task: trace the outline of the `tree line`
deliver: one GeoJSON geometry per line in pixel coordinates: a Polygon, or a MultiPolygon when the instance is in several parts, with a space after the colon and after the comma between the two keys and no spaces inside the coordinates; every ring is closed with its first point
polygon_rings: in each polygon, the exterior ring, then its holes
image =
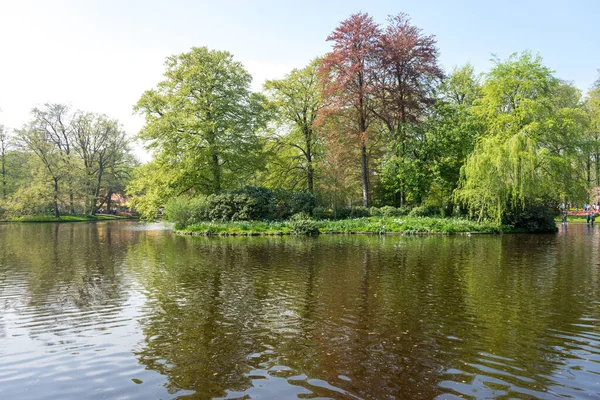
{"type": "Polygon", "coordinates": [[[67,105],[60,104],[47,104],[32,110],[29,122],[9,136],[4,128],[0,126],[0,171],[1,175],[0,200],[0,214],[5,213],[10,216],[44,214],[51,212],[57,219],[62,214],[84,214],[95,215],[101,207],[111,208],[111,198],[113,193],[124,193],[136,163],[129,150],[129,139],[116,120],[111,119],[104,115],[80,111],[72,112],[67,105]]]}
{"type": "Polygon", "coordinates": [[[30,185],[18,187],[17,181],[45,182],[38,188],[59,210],[61,203],[75,209],[74,200],[92,214],[110,193],[127,188],[139,213],[152,218],[173,198],[191,199],[239,190],[246,186],[310,193],[321,208],[435,205],[446,215],[465,214],[497,221],[519,212],[553,208],[562,203],[589,201],[593,187],[600,186],[600,78],[584,97],[573,84],[554,75],[539,56],[530,52],[516,53],[503,60],[494,58],[491,70],[479,75],[469,63],[445,72],[440,65],[436,38],[413,25],[408,15],[401,13],[388,19],[382,26],[365,13],[356,13],[345,20],[326,38],[331,44],[331,51],[280,79],[267,81],[259,94],[250,89],[252,77],[230,53],[201,47],[166,58],[164,79],[142,95],[133,110],[146,119],[138,136],[152,153],[153,161],[134,168],[118,124],[106,117],[78,112],[63,117],[55,115],[62,106],[52,105],[33,111],[32,123],[15,133],[20,147],[6,152],[0,139],[3,199],[25,198],[30,185]],[[88,141],[77,138],[78,129],[108,146],[106,150],[87,149],[88,141]],[[37,166],[25,179],[20,156],[37,166]]]}
{"type": "Polygon", "coordinates": [[[358,12],[341,23],[328,38],[332,50],[301,69],[293,70],[282,79],[266,81],[262,94],[250,92],[251,77],[230,53],[200,48],[167,58],[165,80],[143,94],[134,109],[147,119],[140,135],[154,155],[154,160],[138,169],[130,187],[141,212],[151,215],[171,198],[204,196],[249,185],[313,192],[319,204],[326,207],[388,205],[400,206],[425,204],[442,207],[447,215],[458,212],[499,221],[508,213],[533,207],[552,208],[563,202],[588,201],[591,187],[600,185],[600,158],[598,142],[600,129],[600,84],[594,85],[585,98],[572,84],[556,77],[539,56],[530,52],[516,53],[505,60],[495,59],[492,69],[485,74],[477,74],[469,63],[445,73],[439,64],[439,53],[435,37],[414,26],[406,13],[391,17],[383,27],[366,14],[358,12]]]}

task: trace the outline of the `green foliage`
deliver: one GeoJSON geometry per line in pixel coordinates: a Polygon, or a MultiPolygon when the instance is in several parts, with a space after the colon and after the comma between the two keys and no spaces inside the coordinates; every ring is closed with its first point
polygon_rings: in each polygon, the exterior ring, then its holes
{"type": "Polygon", "coordinates": [[[181,197],[171,199],[164,208],[164,215],[165,219],[175,223],[176,228],[181,228],[196,223],[207,220],[209,211],[207,198],[202,196],[201,197],[191,198],[190,199],[181,197]]]}
{"type": "Polygon", "coordinates": [[[278,118],[277,123],[279,128],[270,141],[270,156],[268,162],[266,180],[269,185],[273,187],[293,188],[300,184],[309,192],[314,193],[315,181],[315,170],[320,157],[320,146],[318,134],[315,124],[318,112],[321,106],[321,98],[318,72],[319,60],[315,60],[303,69],[294,69],[281,80],[270,80],[265,83],[264,87],[277,110],[278,118]]]}
{"type": "Polygon", "coordinates": [[[320,220],[321,219],[325,219],[330,217],[330,213],[328,209],[328,208],[322,206],[318,206],[313,209],[312,216],[316,219],[320,220]]]}
{"type": "Polygon", "coordinates": [[[437,216],[438,218],[441,214],[441,211],[439,207],[435,206],[417,206],[410,211],[408,215],[410,217],[432,217],[437,216]]]}
{"type": "Polygon", "coordinates": [[[391,233],[406,234],[426,234],[437,233],[444,234],[476,232],[481,233],[499,233],[503,230],[498,224],[489,222],[477,223],[471,220],[454,218],[449,219],[421,217],[416,218],[410,217],[374,217],[338,220],[325,220],[315,221],[305,214],[301,214],[288,221],[279,221],[228,222],[222,223],[210,222],[195,224],[185,228],[183,232],[198,233],[205,235],[268,235],[305,234],[326,233],[356,233],[379,234],[391,233]]]}
{"type": "MultiPolygon", "coordinates": [[[[134,108],[137,113],[144,115],[146,122],[139,136],[156,155],[152,168],[158,176],[159,183],[169,190],[156,192],[152,187],[152,179],[142,175],[142,181],[134,182],[132,192],[141,197],[150,196],[150,201],[139,200],[137,204],[144,204],[144,215],[152,215],[150,205],[161,206],[174,195],[199,193],[207,195],[238,187],[263,167],[264,159],[262,155],[263,141],[258,134],[265,129],[271,111],[265,97],[250,91],[251,75],[228,52],[210,50],[206,48],[192,48],[190,52],[168,57],[166,63],[165,80],[159,82],[156,88],[145,92],[134,108]]],[[[239,210],[231,212],[223,209],[218,212],[220,218],[229,218],[239,210]]]]}
{"type": "Polygon", "coordinates": [[[587,184],[584,179],[582,160],[582,139],[585,125],[584,114],[580,106],[577,91],[556,79],[548,68],[542,65],[541,58],[525,53],[520,56],[513,55],[506,62],[498,62],[489,75],[482,89],[483,96],[475,102],[474,111],[483,124],[485,132],[463,167],[461,184],[455,195],[456,200],[467,205],[472,215],[478,215],[479,219],[486,217],[500,222],[504,215],[515,210],[524,209],[542,199],[551,199],[557,203],[564,201],[567,196],[573,201],[585,201],[587,194],[587,184]]]}
{"type": "Polygon", "coordinates": [[[190,225],[202,221],[216,221],[220,222],[270,220],[286,218],[294,214],[303,213],[310,216],[314,203],[314,196],[307,192],[293,192],[281,190],[273,191],[263,187],[247,186],[238,190],[205,196],[200,195],[192,198],[180,197],[171,199],[167,204],[164,211],[166,219],[175,223],[179,227],[190,225]]]}
{"type": "Polygon", "coordinates": [[[502,225],[513,227],[515,231],[522,231],[530,233],[554,233],[558,231],[555,220],[558,208],[556,204],[550,204],[543,202],[539,202],[528,205],[523,209],[517,209],[511,208],[510,211],[504,214],[502,220],[502,225]]]}
{"type": "Polygon", "coordinates": [[[398,208],[391,206],[384,206],[379,209],[379,210],[378,214],[384,217],[388,217],[401,216],[403,215],[399,208],[398,208]]]}
{"type": "Polygon", "coordinates": [[[314,194],[308,191],[295,191],[289,190],[277,189],[273,191],[273,193],[277,201],[276,208],[277,219],[285,219],[292,215],[299,213],[305,213],[310,215],[315,207],[316,201],[314,194]]]}
{"type": "Polygon", "coordinates": [[[370,216],[370,213],[368,208],[361,206],[356,206],[351,209],[350,216],[352,218],[361,218],[370,216]]]}
{"type": "Polygon", "coordinates": [[[319,235],[319,229],[316,221],[309,216],[311,215],[304,213],[299,213],[292,216],[287,223],[290,229],[291,233],[298,235],[319,235]]]}
{"type": "Polygon", "coordinates": [[[29,185],[20,187],[10,196],[4,201],[2,206],[7,214],[7,216],[14,217],[18,216],[46,214],[51,212],[53,205],[53,193],[50,187],[41,181],[33,182],[29,185]]]}

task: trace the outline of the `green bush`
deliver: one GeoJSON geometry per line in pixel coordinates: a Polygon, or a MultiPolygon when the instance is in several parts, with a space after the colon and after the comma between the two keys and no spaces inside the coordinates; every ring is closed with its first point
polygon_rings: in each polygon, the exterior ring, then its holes
{"type": "Polygon", "coordinates": [[[369,215],[372,216],[382,216],[380,208],[376,207],[370,207],[369,210],[369,215]]]}
{"type": "Polygon", "coordinates": [[[350,216],[352,218],[359,218],[368,217],[370,214],[369,210],[365,207],[361,206],[356,206],[351,209],[350,216]]]}
{"type": "Polygon", "coordinates": [[[299,213],[303,213],[312,214],[316,202],[314,194],[307,191],[291,191],[279,189],[274,192],[275,198],[277,199],[276,210],[276,215],[278,219],[284,219],[288,218],[292,215],[299,213]]]}
{"type": "Polygon", "coordinates": [[[276,198],[273,192],[266,188],[248,186],[234,191],[210,195],[207,200],[207,204],[208,212],[207,219],[214,221],[219,221],[224,222],[228,221],[249,220],[271,220],[276,218],[276,198]]]}
{"type": "Polygon", "coordinates": [[[235,212],[231,220],[271,220],[276,218],[276,211],[277,199],[274,193],[269,189],[262,187],[247,186],[231,192],[234,196],[234,204],[235,212]]]}
{"type": "Polygon", "coordinates": [[[436,206],[419,206],[414,208],[409,212],[408,216],[413,217],[429,217],[438,216],[438,218],[441,214],[440,208],[436,206]]]}
{"type": "Polygon", "coordinates": [[[317,222],[313,219],[308,214],[304,213],[299,213],[292,216],[288,221],[288,225],[292,234],[299,235],[318,235],[319,233],[317,222]]]}
{"type": "Polygon", "coordinates": [[[345,219],[349,218],[352,212],[352,209],[348,207],[338,206],[339,207],[335,208],[333,213],[332,214],[332,218],[335,219],[345,219]]]}
{"type": "Polygon", "coordinates": [[[384,206],[380,208],[380,215],[384,217],[388,217],[401,216],[400,210],[398,208],[391,206],[384,206]]]}
{"type": "Polygon", "coordinates": [[[206,220],[208,216],[208,203],[206,197],[203,196],[189,199],[184,197],[172,198],[167,204],[164,209],[164,216],[166,220],[174,222],[177,228],[181,228],[191,224],[206,220]]]}
{"type": "Polygon", "coordinates": [[[412,207],[410,206],[405,205],[403,206],[402,206],[397,209],[398,211],[399,216],[405,216],[409,215],[412,210],[412,207]]]}
{"type": "Polygon", "coordinates": [[[313,207],[312,215],[314,218],[319,220],[322,219],[326,219],[330,218],[331,215],[330,211],[325,207],[319,206],[314,208],[313,207]]]}
{"type": "Polygon", "coordinates": [[[207,197],[195,197],[189,200],[184,197],[170,200],[165,209],[165,216],[167,220],[175,222],[177,226],[184,226],[198,223],[202,221],[215,221],[220,222],[273,220],[287,218],[291,215],[301,212],[309,214],[313,211],[315,200],[313,193],[298,191],[272,190],[262,187],[247,186],[237,190],[211,195],[207,197]]]}
{"type": "Polygon", "coordinates": [[[536,204],[531,204],[524,209],[514,209],[506,213],[502,218],[502,225],[510,226],[519,231],[522,231],[534,233],[553,233],[558,231],[554,218],[556,214],[557,207],[551,204],[538,203],[536,204]]]}

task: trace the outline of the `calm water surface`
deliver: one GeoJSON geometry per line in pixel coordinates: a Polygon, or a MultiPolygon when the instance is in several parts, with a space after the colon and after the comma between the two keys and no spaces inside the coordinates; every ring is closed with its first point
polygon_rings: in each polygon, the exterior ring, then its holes
{"type": "Polygon", "coordinates": [[[161,399],[180,398],[273,399],[304,398],[367,399],[542,398],[600,399],[600,229],[575,224],[555,235],[518,235],[455,237],[400,237],[324,236],[317,238],[179,238],[158,225],[145,225],[133,221],[89,224],[0,224],[0,399],[161,399]]]}

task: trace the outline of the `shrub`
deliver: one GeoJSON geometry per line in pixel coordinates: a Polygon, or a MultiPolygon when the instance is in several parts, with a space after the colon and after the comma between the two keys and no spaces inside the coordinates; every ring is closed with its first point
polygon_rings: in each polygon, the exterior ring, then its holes
{"type": "Polygon", "coordinates": [[[413,208],[408,215],[411,217],[426,217],[439,216],[441,215],[440,208],[436,206],[419,206],[414,208],[413,208]]]}
{"type": "Polygon", "coordinates": [[[312,216],[316,219],[326,219],[330,218],[331,214],[329,210],[325,207],[319,206],[314,208],[313,207],[312,216]]]}
{"type": "Polygon", "coordinates": [[[279,189],[274,192],[274,194],[277,200],[276,209],[276,216],[280,219],[284,219],[298,213],[303,213],[312,214],[316,202],[314,194],[307,191],[291,191],[279,189]]]}
{"type": "Polygon", "coordinates": [[[231,192],[234,196],[234,214],[231,220],[254,220],[265,219],[270,220],[276,218],[276,211],[277,199],[274,193],[269,189],[262,187],[247,186],[231,192]]]}
{"type": "Polygon", "coordinates": [[[209,205],[208,219],[212,221],[222,221],[220,222],[230,221],[235,213],[236,213],[234,205],[233,195],[229,193],[223,193],[221,194],[214,194],[209,196],[207,200],[209,205]]]}
{"type": "Polygon", "coordinates": [[[385,206],[380,208],[380,215],[384,217],[388,217],[401,216],[400,211],[400,210],[395,207],[391,206],[385,206]]]}
{"type": "Polygon", "coordinates": [[[369,215],[372,216],[381,216],[381,210],[379,208],[375,207],[370,207],[369,210],[369,215]]]}
{"type": "Polygon", "coordinates": [[[361,206],[357,206],[352,208],[350,213],[350,217],[355,218],[359,218],[368,217],[370,214],[369,210],[365,207],[361,206]]]}
{"type": "Polygon", "coordinates": [[[555,206],[539,203],[537,204],[531,204],[524,209],[513,210],[506,213],[502,218],[502,225],[512,226],[515,229],[533,233],[555,233],[558,229],[554,220],[555,214],[555,206]]]}
{"type": "Polygon", "coordinates": [[[410,206],[404,205],[397,209],[398,211],[398,215],[401,216],[405,216],[409,215],[412,210],[412,207],[410,206]]]}
{"type": "Polygon", "coordinates": [[[307,213],[299,213],[292,216],[289,221],[288,225],[292,233],[296,235],[315,235],[319,234],[318,226],[316,221],[310,217],[307,213]]]}
{"type": "Polygon", "coordinates": [[[350,217],[352,210],[351,208],[339,206],[340,207],[335,208],[333,214],[332,212],[332,217],[335,219],[346,219],[350,217]]]}
{"type": "Polygon", "coordinates": [[[164,215],[165,219],[175,223],[176,227],[181,228],[207,219],[208,213],[208,205],[206,197],[201,197],[189,198],[181,197],[171,199],[166,205],[164,209],[164,215]]]}

